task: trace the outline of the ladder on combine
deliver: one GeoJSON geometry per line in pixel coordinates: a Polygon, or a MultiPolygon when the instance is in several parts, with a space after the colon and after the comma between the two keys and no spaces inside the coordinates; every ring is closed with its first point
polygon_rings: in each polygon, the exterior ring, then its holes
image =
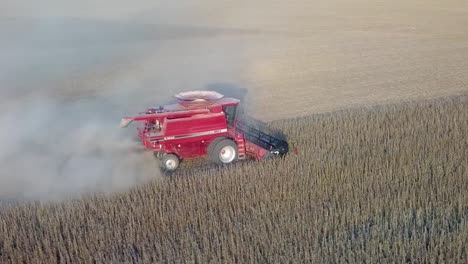
{"type": "MultiPolygon", "coordinates": [[[[244,122],[238,121],[236,127],[236,132],[242,132],[244,139],[268,151],[272,154],[281,156],[286,154],[289,150],[288,143],[285,141],[272,136],[266,132],[262,131],[259,129],[247,124],[244,122]]],[[[239,157],[240,159],[241,147],[245,154],[245,147],[243,141],[240,146],[238,141],[239,153],[239,157]]]]}
{"type": "Polygon", "coordinates": [[[245,159],[246,157],[246,148],[244,138],[245,137],[241,134],[239,133],[235,133],[237,134],[235,140],[237,144],[238,150],[238,159],[241,160],[245,159]]]}

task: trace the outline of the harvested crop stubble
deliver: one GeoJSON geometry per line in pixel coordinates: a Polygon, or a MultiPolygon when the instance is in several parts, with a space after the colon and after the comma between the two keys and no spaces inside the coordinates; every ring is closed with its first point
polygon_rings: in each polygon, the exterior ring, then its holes
{"type": "Polygon", "coordinates": [[[318,263],[352,262],[356,263],[409,262],[467,263],[468,259],[466,247],[468,243],[468,95],[440,99],[342,111],[289,120],[276,121],[271,124],[283,130],[298,147],[299,155],[290,155],[282,159],[241,163],[221,169],[209,168],[181,170],[167,179],[111,196],[97,195],[88,198],[55,203],[31,203],[9,207],[0,212],[0,262],[92,262],[198,262],[279,263],[308,261],[318,263]]]}

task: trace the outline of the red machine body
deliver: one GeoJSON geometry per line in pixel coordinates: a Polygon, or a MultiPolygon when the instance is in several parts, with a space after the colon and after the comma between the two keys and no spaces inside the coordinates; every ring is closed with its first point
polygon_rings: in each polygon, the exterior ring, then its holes
{"type": "Polygon", "coordinates": [[[168,159],[174,163],[162,164],[166,170],[175,170],[182,159],[195,157],[209,154],[213,161],[219,163],[230,163],[236,160],[240,160],[250,157],[257,159],[274,154],[284,154],[287,150],[287,143],[274,138],[263,132],[242,123],[237,119],[237,110],[240,100],[233,98],[226,98],[215,92],[199,91],[176,94],[179,102],[175,104],[148,109],[140,115],[122,117],[121,127],[126,127],[133,121],[140,121],[137,129],[139,138],[145,147],[153,151],[156,157],[163,159],[163,163],[168,159]],[[267,144],[276,142],[278,144],[267,144]],[[282,146],[282,150],[277,148],[282,146]]]}

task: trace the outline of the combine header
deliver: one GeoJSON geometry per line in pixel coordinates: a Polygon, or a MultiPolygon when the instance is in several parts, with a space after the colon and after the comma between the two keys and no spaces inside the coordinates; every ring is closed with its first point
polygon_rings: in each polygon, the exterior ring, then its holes
{"type": "Polygon", "coordinates": [[[171,105],[150,108],[140,115],[123,117],[121,121],[121,127],[127,127],[132,121],[141,121],[137,129],[139,137],[145,147],[153,151],[155,156],[161,160],[161,166],[164,171],[175,171],[183,159],[205,155],[209,156],[210,160],[218,164],[227,164],[248,158],[259,159],[276,156],[282,156],[288,152],[288,143],[269,134],[238,119],[237,109],[240,101],[234,98],[226,98],[217,92],[209,91],[191,91],[177,94],[178,103],[171,105]]]}

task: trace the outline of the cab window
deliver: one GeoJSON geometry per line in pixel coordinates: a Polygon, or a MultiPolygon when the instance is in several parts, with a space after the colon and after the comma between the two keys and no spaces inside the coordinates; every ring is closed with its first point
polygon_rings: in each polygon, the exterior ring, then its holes
{"type": "Polygon", "coordinates": [[[237,106],[235,105],[231,106],[223,106],[223,112],[225,113],[226,117],[227,125],[229,126],[233,126],[234,124],[236,114],[236,110],[237,106]]]}

